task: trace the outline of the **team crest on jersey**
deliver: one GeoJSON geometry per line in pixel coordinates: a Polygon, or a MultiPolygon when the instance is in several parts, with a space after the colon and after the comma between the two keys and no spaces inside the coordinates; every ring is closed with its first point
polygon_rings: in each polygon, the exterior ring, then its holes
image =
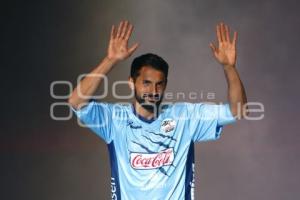
{"type": "Polygon", "coordinates": [[[175,120],[171,119],[167,119],[163,120],[161,124],[161,128],[160,128],[162,132],[167,133],[173,131],[175,128],[176,124],[175,120]]]}

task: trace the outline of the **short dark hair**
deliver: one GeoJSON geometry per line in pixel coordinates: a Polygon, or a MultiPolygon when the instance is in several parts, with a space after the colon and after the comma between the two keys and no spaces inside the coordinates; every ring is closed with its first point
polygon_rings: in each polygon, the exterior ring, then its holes
{"type": "Polygon", "coordinates": [[[164,73],[165,79],[167,82],[168,72],[168,68],[169,68],[168,64],[164,59],[157,55],[151,53],[147,53],[137,57],[134,59],[131,65],[131,70],[130,75],[133,79],[135,82],[136,78],[140,75],[140,69],[144,66],[148,66],[160,71],[164,73]]]}

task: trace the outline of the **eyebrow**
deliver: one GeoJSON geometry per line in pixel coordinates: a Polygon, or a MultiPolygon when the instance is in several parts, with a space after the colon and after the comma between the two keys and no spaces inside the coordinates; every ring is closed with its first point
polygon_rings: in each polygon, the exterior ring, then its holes
{"type": "MultiPolygon", "coordinates": [[[[152,81],[146,79],[144,80],[143,81],[143,82],[152,83],[152,81]]],[[[164,80],[157,82],[157,84],[161,84],[165,82],[165,80],[164,80]]]]}

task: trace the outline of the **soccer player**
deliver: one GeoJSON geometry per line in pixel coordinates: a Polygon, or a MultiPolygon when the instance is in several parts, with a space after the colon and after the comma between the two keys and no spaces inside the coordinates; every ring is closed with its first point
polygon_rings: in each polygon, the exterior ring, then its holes
{"type": "Polygon", "coordinates": [[[109,152],[111,168],[111,198],[127,200],[181,200],[194,199],[194,143],[219,139],[224,125],[236,122],[239,109],[246,114],[246,96],[243,85],[239,77],[236,67],[236,50],[237,32],[235,32],[232,40],[230,36],[229,27],[221,22],[216,28],[218,43],[218,47],[214,43],[209,43],[213,53],[218,62],[223,66],[228,86],[228,103],[222,104],[196,103],[181,102],[166,104],[162,102],[164,92],[167,85],[168,70],[169,66],[162,58],[154,54],[145,54],[135,58],[132,63],[129,81],[129,86],[134,93],[134,102],[128,104],[99,102],[90,97],[94,94],[106,75],[116,64],[130,56],[138,47],[137,43],[128,48],[128,41],[133,30],[133,26],[127,21],[121,21],[118,27],[112,26],[107,54],[100,64],[83,79],[79,83],[70,96],[69,102],[74,112],[80,120],[96,134],[106,142],[109,152]]]}

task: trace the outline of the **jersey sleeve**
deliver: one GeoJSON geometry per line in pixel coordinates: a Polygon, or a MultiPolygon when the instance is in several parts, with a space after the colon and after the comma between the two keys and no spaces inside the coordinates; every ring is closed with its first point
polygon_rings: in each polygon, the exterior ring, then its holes
{"type": "Polygon", "coordinates": [[[75,108],[71,107],[75,114],[79,120],[81,122],[95,133],[101,138],[108,144],[109,143],[113,140],[113,134],[111,130],[112,124],[112,104],[107,103],[97,102],[93,99],[88,102],[88,104],[76,110],[75,108]]]}
{"type": "Polygon", "coordinates": [[[188,109],[190,114],[189,119],[189,127],[191,135],[193,141],[196,142],[206,141],[219,139],[224,125],[232,123],[237,121],[232,114],[230,108],[229,104],[219,104],[221,105],[214,104],[198,103],[196,104],[190,104],[188,109]]]}

